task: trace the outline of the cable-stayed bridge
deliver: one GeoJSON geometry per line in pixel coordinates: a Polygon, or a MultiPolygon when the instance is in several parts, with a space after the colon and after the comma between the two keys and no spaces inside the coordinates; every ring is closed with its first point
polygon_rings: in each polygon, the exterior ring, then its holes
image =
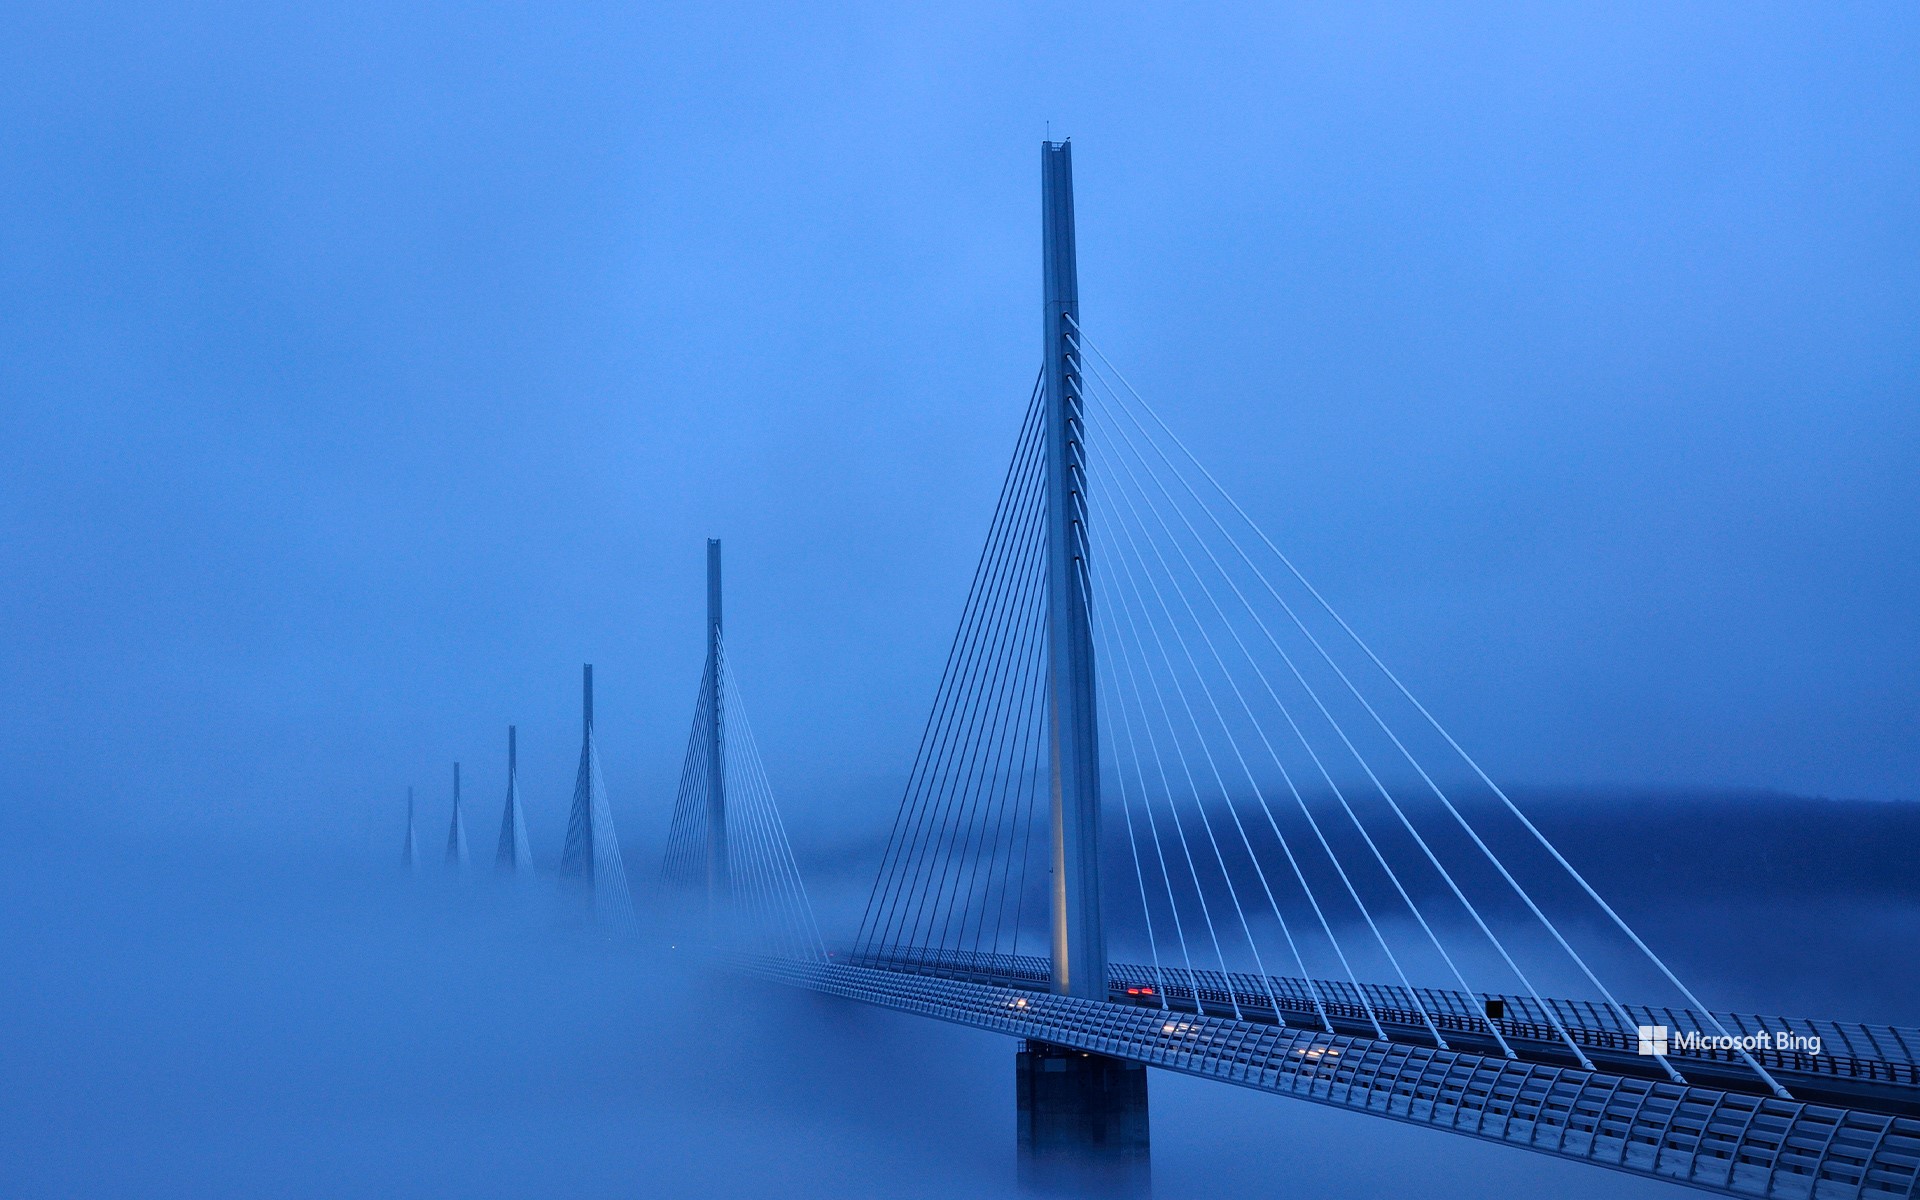
{"type": "MultiPolygon", "coordinates": [[[[1017,1064],[1023,1171],[1033,1184],[1077,1180],[1135,1192],[1145,1185],[1148,1065],[1727,1194],[1772,1197],[1901,1197],[1920,1192],[1920,1030],[1720,1012],[1658,953],[1685,929],[1637,930],[1508,795],[1242,509],[1084,329],[1079,312],[1070,147],[1043,145],[1043,357],[896,819],[858,928],[822,936],[745,717],[722,631],[719,543],[709,543],[707,650],[663,874],[699,902],[696,922],[736,964],[783,983],[1025,1039],[1017,1064]]],[[[628,904],[597,774],[589,675],[585,740],[565,861],[603,908],[628,904]]],[[[501,862],[524,859],[524,836],[503,828],[501,862]]]]}

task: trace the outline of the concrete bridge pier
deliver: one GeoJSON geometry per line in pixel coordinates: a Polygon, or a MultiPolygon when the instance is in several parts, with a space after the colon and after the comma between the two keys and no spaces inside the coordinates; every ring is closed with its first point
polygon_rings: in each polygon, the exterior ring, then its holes
{"type": "Polygon", "coordinates": [[[1030,1040],[1017,1055],[1018,1139],[1018,1182],[1023,1190],[1050,1195],[1094,1195],[1117,1198],[1146,1198],[1150,1193],[1149,1125],[1146,1068],[1141,1064],[1030,1040]]]}

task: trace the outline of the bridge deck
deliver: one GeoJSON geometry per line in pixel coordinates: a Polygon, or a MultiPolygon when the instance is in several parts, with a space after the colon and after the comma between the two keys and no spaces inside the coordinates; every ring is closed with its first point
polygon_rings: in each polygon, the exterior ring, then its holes
{"type": "Polygon", "coordinates": [[[1015,1036],[1034,1039],[1452,1132],[1725,1194],[1814,1200],[1920,1196],[1920,1119],[1452,1050],[1222,1017],[1055,996],[1033,988],[898,970],[793,959],[755,959],[748,964],[756,973],[791,985],[1015,1036]]]}
{"type": "MultiPolygon", "coordinates": [[[[1570,1040],[1611,1073],[1666,1079],[1656,1060],[1639,1055],[1637,1025],[1664,1025],[1674,1031],[1716,1032],[1711,1021],[1687,1009],[1624,1005],[1629,1021],[1593,1001],[1547,999],[1559,1028],[1533,996],[1472,995],[1455,991],[1272,976],[1185,970],[1116,963],[1109,966],[1109,998],[1118,1003],[1236,1017],[1242,1020],[1325,1031],[1321,1012],[1336,1033],[1375,1038],[1371,1015],[1378,1018],[1390,1041],[1435,1045],[1429,1017],[1450,1048],[1493,1054],[1501,1053],[1488,1027],[1497,1027],[1523,1060],[1578,1066],[1566,1042],[1570,1040]],[[1506,1013],[1494,1021],[1485,1016],[1484,1000],[1501,999],[1506,1013]]],[[[1763,1031],[1820,1039],[1821,1052],[1759,1048],[1751,1053],[1798,1098],[1920,1117],[1920,1029],[1716,1012],[1718,1022],[1737,1037],[1763,1031]]],[[[857,965],[999,985],[1047,990],[1048,960],[1037,956],[988,955],[901,947],[852,958],[857,965]]],[[[1704,1048],[1688,1051],[1674,1048],[1667,1057],[1690,1082],[1756,1094],[1771,1094],[1733,1050],[1704,1048]]]]}

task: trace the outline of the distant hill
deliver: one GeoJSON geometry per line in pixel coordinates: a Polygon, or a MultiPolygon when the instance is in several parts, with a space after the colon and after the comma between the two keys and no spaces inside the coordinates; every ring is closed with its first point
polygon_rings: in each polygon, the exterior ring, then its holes
{"type": "Polygon", "coordinates": [[[1606,791],[1528,789],[1514,796],[1523,809],[1582,871],[1624,899],[1631,894],[1768,897],[1920,899],[1920,803],[1809,798],[1768,792],[1606,791]]]}

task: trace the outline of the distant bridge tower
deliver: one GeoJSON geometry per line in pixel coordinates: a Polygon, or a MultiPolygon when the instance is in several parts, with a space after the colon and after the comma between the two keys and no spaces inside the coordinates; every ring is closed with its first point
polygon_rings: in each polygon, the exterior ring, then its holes
{"type": "Polygon", "coordinates": [[[596,919],[616,929],[632,929],[635,920],[618,841],[614,828],[599,760],[594,719],[593,669],[590,664],[583,666],[583,742],[560,871],[562,878],[576,882],[581,887],[596,919]]]}
{"type": "Polygon", "coordinates": [[[496,856],[496,870],[502,874],[525,876],[533,874],[533,865],[523,807],[517,784],[517,726],[508,727],[508,785],[496,856]]]}
{"type": "Polygon", "coordinates": [[[706,732],[706,758],[707,762],[705,867],[710,912],[723,907],[730,894],[730,883],[726,817],[726,778],[724,765],[721,555],[721,540],[707,539],[706,695],[702,698],[709,714],[706,732]]]}
{"type": "Polygon", "coordinates": [[[464,871],[469,861],[469,846],[461,809],[460,766],[456,761],[453,770],[453,806],[446,851],[446,863],[464,871]]]}
{"type": "Polygon", "coordinates": [[[407,821],[402,856],[402,864],[410,870],[416,866],[417,856],[416,820],[414,790],[410,785],[407,791],[407,821]]]}
{"type": "Polygon", "coordinates": [[[1048,663],[1051,848],[1051,951],[1053,991],[1087,1000],[1104,1000],[1108,991],[1099,872],[1100,802],[1096,699],[1090,606],[1089,551],[1080,356],[1076,344],[1079,313],[1070,143],[1045,142],[1042,149],[1044,398],[1048,607],[1048,663]]]}

